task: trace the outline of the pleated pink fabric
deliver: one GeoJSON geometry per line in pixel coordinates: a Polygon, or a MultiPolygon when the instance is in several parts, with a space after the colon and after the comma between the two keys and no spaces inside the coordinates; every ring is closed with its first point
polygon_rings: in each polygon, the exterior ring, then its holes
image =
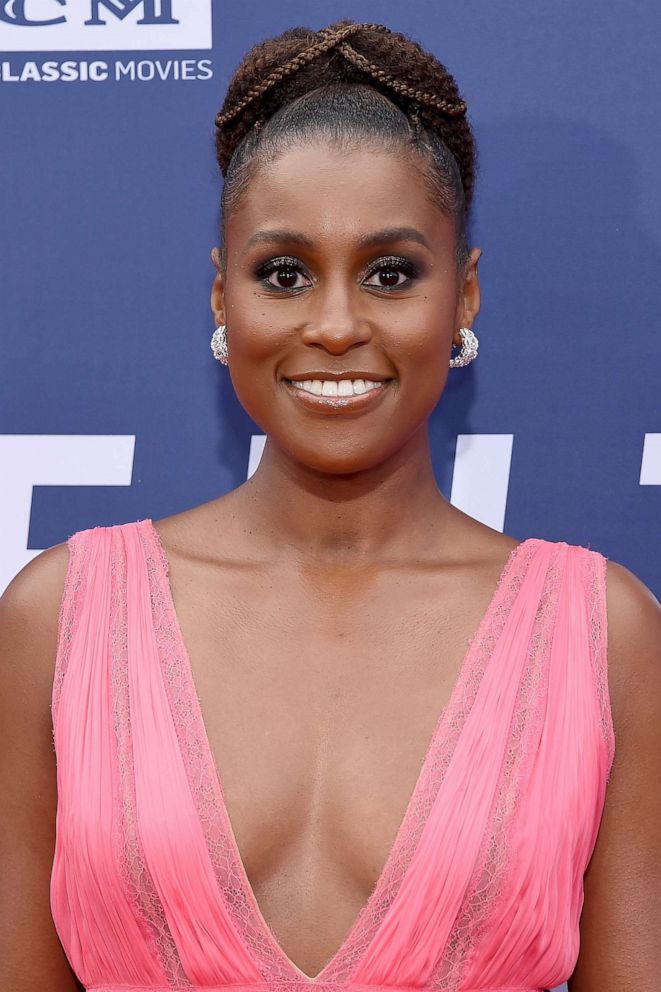
{"type": "Polygon", "coordinates": [[[95,992],[133,992],[204,989],[208,992],[263,992],[411,990],[448,992],[541,992],[569,978],[578,956],[584,875],[596,841],[615,749],[607,680],[606,558],[594,550],[538,538],[523,540],[510,554],[488,608],[468,646],[450,700],[442,710],[396,838],[376,886],[337,951],[316,977],[305,975],[284,952],[260,912],[237,849],[170,590],[167,557],[151,519],[79,531],[69,538],[69,562],[61,606],[52,706],[58,794],[55,849],[50,890],[52,917],[69,962],[84,987],[95,992]]]}

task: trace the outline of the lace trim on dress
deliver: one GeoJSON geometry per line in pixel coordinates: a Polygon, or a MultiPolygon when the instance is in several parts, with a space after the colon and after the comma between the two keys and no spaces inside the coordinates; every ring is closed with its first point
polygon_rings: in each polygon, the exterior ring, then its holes
{"type": "Polygon", "coordinates": [[[79,607],[85,592],[89,552],[89,540],[85,540],[86,530],[72,535],[67,540],[68,558],[63,591],[58,614],[58,628],[57,645],[52,692],[52,701],[51,708],[54,728],[56,724],[62,687],[68,668],[73,640],[78,626],[81,611],[79,607]]]}
{"type": "Polygon", "coordinates": [[[443,992],[455,992],[466,979],[480,942],[492,919],[497,918],[502,895],[508,892],[508,878],[513,866],[511,855],[511,839],[516,833],[516,819],[534,751],[531,743],[538,739],[544,720],[549,674],[549,659],[567,550],[567,545],[563,541],[554,548],[548,564],[543,590],[539,600],[520,682],[505,755],[497,789],[473,875],[450,939],[430,983],[443,992]]]}
{"type": "Polygon", "coordinates": [[[615,738],[608,682],[607,563],[607,558],[597,551],[583,549],[587,559],[584,571],[585,591],[590,628],[591,650],[591,659],[600,714],[601,730],[607,753],[607,781],[610,776],[615,750],[615,738]]]}
{"type": "Polygon", "coordinates": [[[263,923],[248,900],[249,893],[243,883],[241,871],[235,860],[229,839],[231,827],[227,820],[215,766],[209,759],[204,725],[195,706],[195,688],[189,678],[187,659],[176,616],[171,610],[171,596],[168,580],[168,560],[151,521],[141,521],[139,532],[146,558],[156,642],[166,691],[191,792],[203,831],[220,892],[237,931],[241,933],[250,952],[265,979],[286,981],[291,979],[291,972],[285,967],[276,945],[270,942],[263,923]]]}
{"type": "MultiPolygon", "coordinates": [[[[528,566],[537,549],[537,541],[530,539],[515,548],[500,576],[496,590],[477,630],[469,642],[469,648],[454,689],[442,714],[410,806],[406,813],[402,829],[383,874],[377,884],[373,899],[364,908],[359,925],[342,954],[341,968],[334,968],[331,977],[335,980],[347,981],[352,971],[358,966],[383,918],[396,897],[414,854],[474,703],[490,658],[523,583],[528,566]]],[[[442,966],[435,968],[428,985],[436,988],[442,966]]],[[[455,939],[453,933],[446,954],[451,955],[455,939]]],[[[457,947],[455,956],[461,956],[457,947]]]]}
{"type": "Polygon", "coordinates": [[[193,988],[185,973],[161,903],[147,867],[137,825],[137,820],[128,671],[126,552],[122,532],[122,525],[110,528],[112,541],[111,560],[111,602],[112,704],[117,749],[116,754],[117,765],[115,809],[120,811],[113,826],[113,841],[121,874],[142,932],[155,957],[160,963],[166,978],[174,987],[193,988]]]}

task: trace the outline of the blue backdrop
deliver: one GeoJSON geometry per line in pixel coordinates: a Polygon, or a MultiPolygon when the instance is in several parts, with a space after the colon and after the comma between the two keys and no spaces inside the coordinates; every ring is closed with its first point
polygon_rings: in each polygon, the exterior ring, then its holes
{"type": "Polygon", "coordinates": [[[362,2],[308,6],[302,2],[213,4],[213,48],[176,47],[205,43],[210,0],[172,0],[171,13],[180,25],[139,25],[138,19],[167,19],[167,4],[142,3],[120,20],[121,2],[25,0],[24,20],[69,17],[71,24],[36,27],[9,22],[20,6],[0,2],[2,174],[3,258],[0,301],[2,417],[6,582],[31,554],[86,526],[169,514],[224,493],[247,478],[251,437],[261,433],[234,398],[227,372],[210,353],[209,248],[217,242],[219,180],[213,155],[213,120],[232,72],[247,46],[297,23],[317,28],[342,16],[382,22],[411,34],[447,64],[460,83],[476,131],[481,163],[471,242],[484,248],[480,269],[483,303],[475,328],[481,343],[480,357],[469,369],[454,371],[432,421],[435,466],[440,488],[451,498],[458,435],[482,435],[452,499],[470,509],[470,485],[492,438],[497,466],[481,464],[494,509],[475,507],[475,514],[519,538],[533,535],[591,546],[630,567],[660,595],[661,563],[657,550],[661,504],[660,338],[656,330],[661,204],[658,188],[661,136],[657,43],[661,20],[656,0],[603,4],[501,2],[494,4],[362,2]],[[37,79],[38,71],[64,74],[63,62],[106,64],[108,79],[37,79]],[[49,446],[56,464],[50,474],[43,467],[49,446]],[[106,26],[86,24],[94,9],[106,26]],[[79,449],[75,437],[90,435],[79,449]]]}
{"type": "Polygon", "coordinates": [[[211,358],[210,247],[218,242],[219,179],[213,153],[213,120],[231,74],[248,46],[297,23],[317,28],[341,17],[380,22],[411,35],[445,62],[458,79],[477,136],[480,164],[471,243],[481,247],[482,310],[475,324],[482,348],[471,367],[453,372],[431,424],[435,470],[442,492],[467,511],[521,539],[531,535],[590,546],[628,566],[660,595],[661,561],[658,554],[661,483],[660,339],[657,330],[661,216],[661,117],[657,46],[661,22],[657,0],[464,4],[422,0],[308,4],[302,1],[213,3],[209,0],[136,3],[132,0],[3,0],[0,4],[0,107],[3,249],[0,331],[2,335],[0,453],[2,476],[2,588],[31,556],[84,527],[167,515],[215,497],[243,482],[260,457],[260,430],[237,404],[227,371],[211,358]]]}

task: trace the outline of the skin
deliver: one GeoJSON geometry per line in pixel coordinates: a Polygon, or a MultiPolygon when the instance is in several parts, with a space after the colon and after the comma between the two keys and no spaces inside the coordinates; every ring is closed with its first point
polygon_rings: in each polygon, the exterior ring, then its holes
{"type": "MultiPolygon", "coordinates": [[[[427,424],[447,381],[451,342],[460,343],[458,327],[472,326],[480,306],[476,247],[464,269],[456,269],[454,222],[430,202],[411,160],[364,145],[342,155],[322,143],[291,150],[255,173],[249,194],[229,220],[210,299],[216,323],[227,324],[231,380],[242,405],[268,437],[259,468],[245,484],[215,500],[155,523],[168,555],[173,596],[239,851],[258,904],[286,954],[306,975],[315,976],[337,949],[382,872],[441,709],[450,697],[468,643],[488,606],[503,566],[519,540],[492,530],[450,505],[435,485],[427,424]],[[328,416],[306,410],[290,395],[283,378],[302,371],[352,369],[382,373],[394,379],[380,402],[359,416],[328,416]],[[393,254],[419,263],[419,277],[390,293],[382,287],[394,281],[389,263],[366,275],[367,266],[393,254]],[[397,225],[421,231],[429,246],[402,240],[360,248],[359,237],[397,225]],[[286,254],[297,258],[296,280],[275,271],[264,286],[254,273],[259,264],[286,254]],[[309,246],[286,240],[246,247],[254,233],[282,227],[306,236],[309,246]]],[[[608,563],[609,686],[617,747],[599,838],[586,876],[579,961],[570,985],[572,992],[652,992],[661,971],[659,948],[661,837],[661,608],[650,591],[626,568],[608,563]]],[[[2,793],[9,812],[0,831],[0,986],[11,990],[39,985],[41,992],[77,989],[47,911],[56,793],[49,710],[60,601],[67,559],[66,545],[57,545],[33,559],[12,582],[0,602],[2,793]]]]}

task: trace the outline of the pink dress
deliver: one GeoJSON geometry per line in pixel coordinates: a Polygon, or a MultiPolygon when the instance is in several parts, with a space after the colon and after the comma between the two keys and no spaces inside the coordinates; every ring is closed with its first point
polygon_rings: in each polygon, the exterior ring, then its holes
{"type": "Polygon", "coordinates": [[[58,791],[56,843],[49,894],[53,920],[69,962],[84,987],[97,992],[132,992],[201,989],[214,992],[418,990],[441,992],[540,992],[568,979],[577,961],[584,874],[596,841],[615,750],[607,682],[606,559],[595,550],[530,537],[512,550],[487,610],[469,644],[449,702],[441,712],[401,825],[377,884],[341,944],[317,976],[307,976],[288,958],[261,914],[237,849],[170,591],[167,558],[151,519],[79,531],[69,539],[69,562],[61,609],[52,708],[58,791]]]}

